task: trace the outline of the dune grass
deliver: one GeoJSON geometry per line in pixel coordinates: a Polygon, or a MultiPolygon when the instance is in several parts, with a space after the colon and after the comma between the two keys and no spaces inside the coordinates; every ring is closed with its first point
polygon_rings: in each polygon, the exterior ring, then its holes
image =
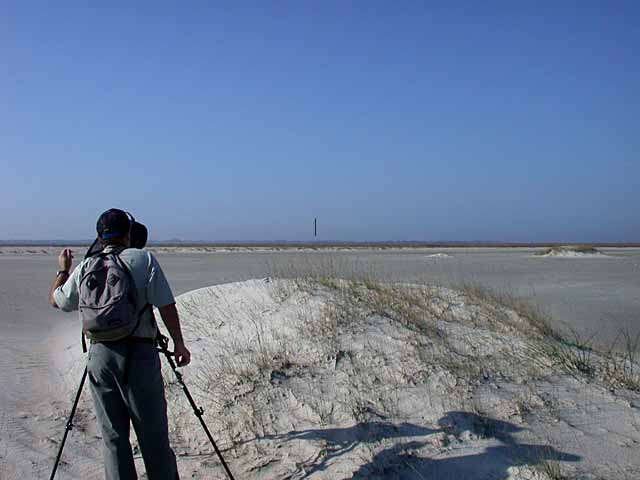
{"type": "MultiPolygon", "coordinates": [[[[470,298],[493,306],[506,308],[516,313],[520,318],[524,320],[524,328],[531,328],[543,337],[558,341],[563,341],[564,335],[555,323],[549,312],[529,300],[507,292],[503,292],[478,284],[464,283],[458,289],[470,298]]],[[[503,318],[496,318],[497,321],[506,320],[503,315],[503,318]]]]}

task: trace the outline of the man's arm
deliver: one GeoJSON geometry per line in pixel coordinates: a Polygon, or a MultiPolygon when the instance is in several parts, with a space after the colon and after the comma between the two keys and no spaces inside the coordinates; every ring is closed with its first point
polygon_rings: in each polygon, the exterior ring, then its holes
{"type": "Polygon", "coordinates": [[[55,300],[54,295],[55,290],[59,287],[65,284],[69,277],[70,276],[69,271],[71,267],[73,257],[71,249],[64,249],[60,254],[58,258],[58,262],[59,272],[54,281],[51,287],[49,300],[51,305],[55,308],[59,308],[55,300]]]}
{"type": "Polygon", "coordinates": [[[184,344],[179,318],[175,303],[158,308],[163,321],[173,340],[174,344],[174,355],[178,366],[184,366],[190,363],[190,353],[184,344]]]}

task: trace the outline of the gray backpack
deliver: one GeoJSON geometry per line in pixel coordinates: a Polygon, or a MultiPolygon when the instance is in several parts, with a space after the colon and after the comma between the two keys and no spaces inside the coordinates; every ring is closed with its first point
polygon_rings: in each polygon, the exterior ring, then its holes
{"type": "Polygon", "coordinates": [[[84,274],[80,280],[79,291],[79,310],[84,334],[93,341],[114,341],[128,337],[137,329],[141,315],[145,309],[141,312],[137,312],[137,291],[132,275],[117,253],[102,253],[89,260],[84,274]]]}

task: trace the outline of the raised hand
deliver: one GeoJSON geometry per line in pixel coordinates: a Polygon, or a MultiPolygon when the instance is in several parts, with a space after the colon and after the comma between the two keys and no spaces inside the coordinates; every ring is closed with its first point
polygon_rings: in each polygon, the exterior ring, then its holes
{"type": "Polygon", "coordinates": [[[59,270],[64,271],[69,271],[72,265],[73,255],[71,249],[63,249],[60,254],[58,258],[58,262],[59,270]]]}

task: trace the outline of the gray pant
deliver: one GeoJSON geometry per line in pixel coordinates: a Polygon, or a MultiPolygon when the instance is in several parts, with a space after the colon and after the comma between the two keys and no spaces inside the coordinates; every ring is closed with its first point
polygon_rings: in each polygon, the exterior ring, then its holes
{"type": "Polygon", "coordinates": [[[90,346],[87,365],[91,393],[94,401],[97,419],[102,432],[105,472],[107,480],[133,480],[137,479],[132,450],[129,440],[130,423],[132,423],[138,440],[149,480],[174,480],[178,478],[175,456],[169,445],[166,405],[158,352],[154,344],[115,342],[113,343],[97,343],[90,346]],[[128,380],[124,383],[124,366],[128,347],[130,351],[130,358],[128,380]]]}

